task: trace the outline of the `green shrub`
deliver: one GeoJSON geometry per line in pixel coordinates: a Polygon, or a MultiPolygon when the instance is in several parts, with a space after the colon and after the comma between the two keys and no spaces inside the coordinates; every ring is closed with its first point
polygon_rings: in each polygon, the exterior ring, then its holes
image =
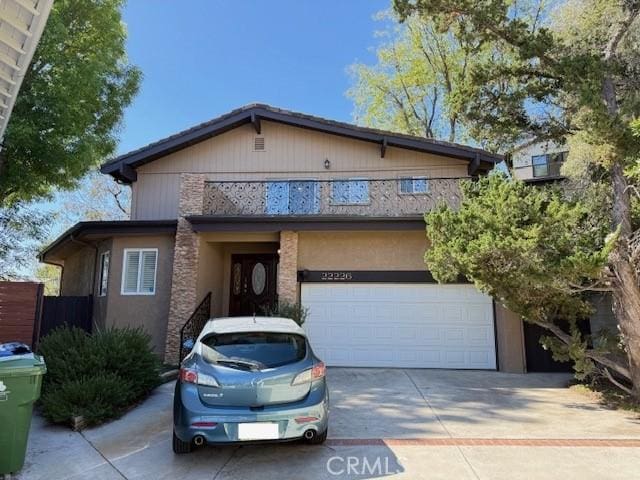
{"type": "Polygon", "coordinates": [[[75,416],[82,415],[87,425],[97,424],[118,416],[129,406],[145,397],[159,382],[159,362],[152,349],[150,336],[140,329],[130,328],[102,330],[90,335],[77,328],[64,326],[54,330],[41,341],[39,351],[45,358],[48,371],[44,378],[41,402],[43,414],[51,421],[57,423],[67,423],[75,416]]]}
{"type": "Polygon", "coordinates": [[[83,416],[87,426],[100,423],[107,419],[117,417],[132,401],[131,382],[113,373],[101,373],[95,376],[72,380],[50,387],[41,397],[42,412],[44,416],[54,423],[68,423],[73,416],[83,416]]]}
{"type": "Polygon", "coordinates": [[[284,301],[280,301],[276,307],[265,311],[266,316],[288,318],[294,320],[301,327],[308,317],[309,312],[308,308],[304,307],[299,303],[292,303],[284,301]]]}

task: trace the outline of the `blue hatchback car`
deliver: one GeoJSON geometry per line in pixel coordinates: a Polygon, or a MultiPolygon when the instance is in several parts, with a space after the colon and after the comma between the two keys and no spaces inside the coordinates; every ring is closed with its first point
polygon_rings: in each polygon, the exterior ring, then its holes
{"type": "Polygon", "coordinates": [[[290,319],[267,317],[238,317],[210,320],[196,340],[191,352],[182,363],[174,397],[174,422],[173,449],[175,453],[188,453],[195,446],[206,444],[226,444],[240,442],[279,442],[303,439],[310,443],[320,444],[327,438],[329,402],[324,363],[315,356],[303,329],[290,319]]]}

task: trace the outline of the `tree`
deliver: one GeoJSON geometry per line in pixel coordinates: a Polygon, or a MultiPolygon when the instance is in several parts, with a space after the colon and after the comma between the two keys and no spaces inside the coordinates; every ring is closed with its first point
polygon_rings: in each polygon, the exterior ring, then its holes
{"type": "Polygon", "coordinates": [[[473,280],[477,287],[497,299],[513,312],[553,333],[556,339],[546,338],[545,343],[551,346],[556,359],[573,359],[579,378],[594,373],[599,367],[605,375],[609,370],[629,381],[630,377],[625,356],[608,337],[594,335],[593,348],[580,332],[576,322],[592,313],[592,307],[584,293],[593,290],[608,290],[602,272],[612,245],[608,238],[608,223],[605,218],[594,218],[592,202],[606,202],[606,194],[598,189],[587,193],[580,191],[579,196],[568,195],[560,189],[551,187],[533,188],[520,181],[512,181],[501,175],[492,175],[473,182],[463,182],[462,187],[463,199],[458,210],[443,206],[426,215],[427,228],[432,245],[425,255],[425,260],[436,279],[442,282],[454,281],[460,274],[473,280]],[[570,324],[569,331],[560,327],[559,323],[570,324]]]}
{"type": "Polygon", "coordinates": [[[58,199],[64,206],[63,210],[67,224],[72,225],[79,221],[116,220],[124,220],[129,218],[130,212],[130,202],[131,190],[129,186],[118,183],[110,177],[94,171],[86,175],[79,183],[77,188],[68,192],[61,192],[58,199]]]}
{"type": "Polygon", "coordinates": [[[80,177],[115,151],[118,127],[125,107],[130,104],[137,91],[141,75],[137,68],[128,63],[125,50],[126,32],[119,12],[125,0],[57,0],[54,4],[44,32],[25,77],[4,137],[0,154],[0,207],[7,207],[19,202],[29,201],[47,195],[53,188],[72,189],[80,177]]]}
{"type": "MultiPolygon", "coordinates": [[[[392,39],[377,50],[377,65],[355,64],[350,68],[356,82],[348,93],[354,100],[357,120],[369,126],[430,138],[446,139],[450,141],[460,140],[466,133],[460,117],[461,105],[464,101],[461,92],[471,70],[471,66],[481,58],[489,57],[490,53],[481,42],[470,37],[458,38],[449,32],[439,31],[430,19],[415,15],[408,18],[404,24],[386,32],[392,39]]],[[[386,13],[379,18],[397,20],[392,14],[386,13]]]]}
{"type": "Polygon", "coordinates": [[[490,139],[491,143],[505,147],[526,139],[559,141],[566,137],[578,136],[581,141],[591,146],[595,161],[605,169],[611,184],[612,197],[611,214],[616,240],[608,258],[615,314],[623,338],[634,396],[640,397],[640,260],[636,254],[640,234],[632,220],[631,177],[625,176],[625,169],[632,168],[640,155],[640,143],[634,134],[633,121],[640,116],[640,74],[640,51],[637,47],[640,1],[579,0],[568,2],[556,12],[555,25],[546,21],[545,3],[540,1],[516,2],[505,0],[394,0],[394,8],[402,20],[418,14],[435,22],[439,29],[452,31],[457,38],[473,37],[500,50],[512,53],[508,62],[498,58],[475,65],[465,92],[467,100],[462,114],[473,135],[490,139]]]}
{"type": "Polygon", "coordinates": [[[31,259],[35,257],[39,246],[46,236],[49,219],[43,214],[33,208],[18,203],[6,208],[0,208],[0,280],[6,280],[20,278],[26,276],[26,271],[31,259]]]}
{"type": "Polygon", "coordinates": [[[35,278],[44,284],[44,295],[53,296],[57,296],[60,292],[60,278],[61,268],[55,265],[47,264],[40,264],[35,271],[35,278]]]}

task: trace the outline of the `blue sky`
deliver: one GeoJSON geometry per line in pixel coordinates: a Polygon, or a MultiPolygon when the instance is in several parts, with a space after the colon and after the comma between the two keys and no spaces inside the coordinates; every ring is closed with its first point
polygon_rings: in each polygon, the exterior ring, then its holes
{"type": "Polygon", "coordinates": [[[141,91],[127,111],[121,134],[120,153],[139,147],[248,103],[261,102],[338,120],[351,121],[352,103],[344,94],[351,84],[347,69],[354,62],[374,63],[375,59],[373,48],[378,42],[373,33],[384,26],[373,19],[374,14],[389,7],[389,0],[279,0],[275,1],[167,0],[130,0],[124,11],[124,19],[128,26],[128,51],[131,61],[140,67],[144,75],[141,91]]]}

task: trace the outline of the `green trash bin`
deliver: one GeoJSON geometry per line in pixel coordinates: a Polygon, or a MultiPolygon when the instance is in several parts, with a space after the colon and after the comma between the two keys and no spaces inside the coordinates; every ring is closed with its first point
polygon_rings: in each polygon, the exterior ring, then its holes
{"type": "Polygon", "coordinates": [[[42,377],[46,371],[44,359],[40,356],[30,353],[0,357],[0,474],[11,474],[20,470],[24,462],[34,402],[39,398],[41,389],[42,377]]]}

